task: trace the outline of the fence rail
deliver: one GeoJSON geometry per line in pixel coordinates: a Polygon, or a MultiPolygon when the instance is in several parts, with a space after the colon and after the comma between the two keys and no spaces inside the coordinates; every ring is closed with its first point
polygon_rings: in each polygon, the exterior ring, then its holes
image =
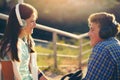
{"type": "MultiPolygon", "coordinates": [[[[69,57],[67,56],[71,57],[75,57],[77,56],[65,55],[61,55],[57,54],[57,45],[60,45],[68,47],[77,48],[79,49],[79,55],[78,56],[80,60],[79,61],[80,66],[79,64],[80,67],[81,65],[82,62],[86,62],[87,60],[82,61],[82,59],[81,59],[83,54],[85,54],[91,50],[88,50],[84,52],[82,50],[82,46],[84,46],[88,44],[89,44],[89,42],[83,43],[82,44],[82,39],[88,36],[88,33],[80,34],[81,35],[74,34],[60,30],[56,29],[46,26],[39,24],[37,24],[35,28],[43,30],[50,32],[54,33],[53,34],[52,37],[53,35],[53,42],[52,40],[53,46],[53,50],[54,54],[53,52],[54,60],[54,67],[57,68],[57,56],[65,57],[69,57]],[[68,37],[70,37],[74,39],[76,39],[80,41],[79,45],[77,46],[66,44],[57,43],[57,38],[58,34],[61,35],[68,37]]],[[[0,19],[2,19],[7,20],[9,16],[4,14],[0,13],[0,19]]],[[[36,39],[33,40],[42,42],[46,43],[49,43],[49,41],[40,40],[36,39]]],[[[3,35],[1,32],[0,35],[3,35]]],[[[41,55],[43,55],[42,53],[41,55]]]]}

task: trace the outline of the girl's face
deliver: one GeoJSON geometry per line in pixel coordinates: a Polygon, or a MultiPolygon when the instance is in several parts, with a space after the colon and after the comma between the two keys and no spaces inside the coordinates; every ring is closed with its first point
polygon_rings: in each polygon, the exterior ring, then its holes
{"type": "Polygon", "coordinates": [[[98,42],[102,41],[102,40],[99,35],[99,33],[100,29],[98,24],[96,23],[90,23],[90,29],[88,33],[88,34],[90,38],[90,45],[94,47],[98,42]]]}
{"type": "Polygon", "coordinates": [[[33,29],[35,28],[36,24],[36,15],[34,14],[32,14],[31,17],[25,20],[26,21],[26,25],[23,29],[23,31],[24,35],[28,35],[33,33],[33,29]]]}

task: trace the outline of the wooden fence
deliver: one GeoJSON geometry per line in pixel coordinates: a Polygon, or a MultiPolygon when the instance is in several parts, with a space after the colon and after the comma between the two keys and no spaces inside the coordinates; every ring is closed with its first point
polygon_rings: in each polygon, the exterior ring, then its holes
{"type": "MultiPolygon", "coordinates": [[[[79,57],[79,66],[82,66],[80,65],[88,60],[86,59],[87,60],[82,60],[82,55],[86,54],[87,52],[91,51],[91,49],[87,50],[84,52],[82,50],[82,46],[85,45],[89,44],[89,42],[83,43],[82,40],[83,38],[88,37],[88,33],[80,34],[81,35],[74,34],[64,31],[56,29],[46,26],[39,24],[37,24],[36,27],[38,29],[44,30],[45,31],[52,32],[52,34],[53,38],[51,42],[53,43],[53,49],[54,63],[54,68],[55,68],[59,67],[57,65],[57,56],[66,57],[64,56],[68,57],[72,57],[69,55],[63,55],[57,54],[57,45],[60,45],[68,47],[69,45],[69,47],[78,48],[79,50],[79,55],[77,56],[71,56],[73,57],[77,57],[75,58],[79,57]],[[68,37],[79,40],[79,42],[80,42],[78,46],[71,45],[67,44],[62,44],[57,42],[57,37],[58,35],[62,35],[68,37]]],[[[0,19],[7,20],[9,16],[4,14],[0,13],[0,19]]],[[[36,41],[47,42],[49,41],[37,40],[39,39],[34,39],[36,41]]],[[[0,35],[4,35],[2,34],[0,34],[0,35]]],[[[46,53],[45,57],[47,55],[46,53]]],[[[41,55],[43,54],[38,54],[41,55]]]]}

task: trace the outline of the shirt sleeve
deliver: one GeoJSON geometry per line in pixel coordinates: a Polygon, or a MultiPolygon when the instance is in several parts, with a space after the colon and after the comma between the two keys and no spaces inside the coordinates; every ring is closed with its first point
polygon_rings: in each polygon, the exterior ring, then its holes
{"type": "Polygon", "coordinates": [[[14,63],[12,60],[13,67],[14,77],[15,75],[15,80],[22,80],[19,72],[18,65],[17,66],[18,62],[14,61],[14,63]]]}
{"type": "Polygon", "coordinates": [[[96,48],[98,49],[93,49],[92,53],[89,60],[88,66],[88,70],[86,75],[84,79],[82,80],[110,80],[110,78],[113,73],[113,71],[114,67],[109,54],[109,50],[108,50],[104,48],[96,48]]]}

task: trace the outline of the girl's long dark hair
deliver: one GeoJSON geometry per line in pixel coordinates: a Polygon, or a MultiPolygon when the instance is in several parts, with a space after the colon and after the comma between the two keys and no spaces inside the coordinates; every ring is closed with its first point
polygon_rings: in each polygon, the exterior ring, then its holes
{"type": "MultiPolygon", "coordinates": [[[[13,61],[16,60],[16,61],[20,61],[20,60],[18,56],[18,52],[17,45],[18,39],[21,29],[21,27],[18,22],[15,11],[15,6],[11,11],[9,15],[8,21],[6,27],[3,38],[0,43],[0,48],[1,46],[0,51],[0,58],[2,58],[2,59],[6,56],[8,51],[12,52],[11,53],[11,57],[13,61]]],[[[25,4],[20,4],[19,8],[20,12],[21,18],[26,20],[27,19],[34,13],[37,15],[37,13],[36,9],[31,6],[32,5],[27,4],[23,3],[25,4]]],[[[32,53],[34,51],[32,47],[33,42],[32,37],[29,36],[31,35],[27,35],[30,37],[27,37],[28,44],[30,47],[32,53]]]]}

